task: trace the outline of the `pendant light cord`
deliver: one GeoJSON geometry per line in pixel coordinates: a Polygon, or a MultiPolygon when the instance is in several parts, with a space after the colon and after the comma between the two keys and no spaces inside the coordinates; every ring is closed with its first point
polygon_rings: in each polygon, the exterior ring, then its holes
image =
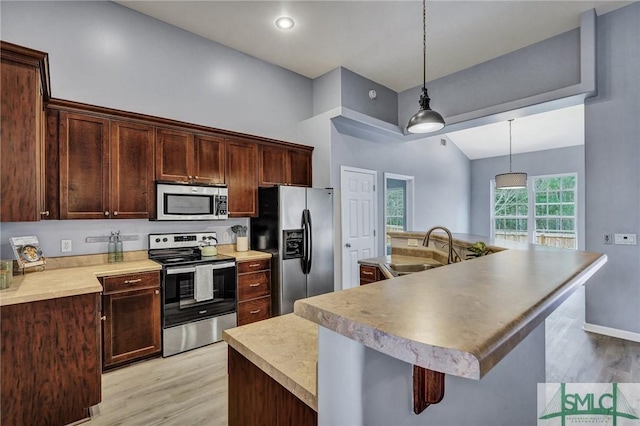
{"type": "Polygon", "coordinates": [[[426,88],[426,0],[423,0],[423,88],[427,89],[426,88]]]}
{"type": "Polygon", "coordinates": [[[509,171],[511,174],[512,170],[512,123],[513,119],[509,119],[509,130],[510,138],[509,136],[510,144],[510,153],[509,155],[510,165],[509,171]]]}

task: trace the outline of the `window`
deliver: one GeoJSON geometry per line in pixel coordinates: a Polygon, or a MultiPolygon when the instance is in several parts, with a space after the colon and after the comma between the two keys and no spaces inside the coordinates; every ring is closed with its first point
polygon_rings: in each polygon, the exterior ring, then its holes
{"type": "Polygon", "coordinates": [[[391,245],[391,240],[387,233],[392,232],[405,231],[411,229],[413,225],[413,188],[414,176],[408,176],[385,173],[385,217],[386,251],[390,255],[391,245]]]}
{"type": "Polygon", "coordinates": [[[520,189],[494,189],[492,200],[492,234],[493,238],[525,242],[557,247],[570,248],[577,248],[576,217],[576,201],[577,179],[575,174],[539,176],[529,178],[528,188],[520,189]]]}

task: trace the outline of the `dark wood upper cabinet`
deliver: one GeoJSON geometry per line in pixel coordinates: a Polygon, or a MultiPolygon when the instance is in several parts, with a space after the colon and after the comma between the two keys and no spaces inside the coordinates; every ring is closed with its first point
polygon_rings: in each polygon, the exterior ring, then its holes
{"type": "Polygon", "coordinates": [[[294,149],[275,145],[260,145],[259,172],[259,186],[265,186],[284,185],[311,186],[311,151],[294,149]]]}
{"type": "Polygon", "coordinates": [[[257,216],[258,161],[258,150],[257,143],[236,139],[227,139],[225,149],[226,153],[225,170],[225,181],[229,188],[228,203],[229,216],[236,217],[253,217],[257,216]]]}
{"type": "Polygon", "coordinates": [[[289,149],[287,153],[287,162],[286,171],[288,172],[287,183],[291,185],[312,187],[312,151],[308,150],[301,150],[289,149]]]}
{"type": "Polygon", "coordinates": [[[110,218],[109,194],[109,120],[84,114],[61,112],[59,126],[60,182],[60,219],[85,219],[110,218]]]}
{"type": "Polygon", "coordinates": [[[156,131],[156,180],[181,181],[188,181],[192,179],[192,174],[194,155],[193,134],[189,132],[158,128],[156,131]]]}
{"type": "Polygon", "coordinates": [[[156,132],[156,179],[161,180],[185,182],[196,182],[208,184],[224,184],[224,137],[213,135],[200,134],[184,131],[158,128],[156,132]]]}
{"type": "Polygon", "coordinates": [[[259,172],[260,179],[259,184],[261,186],[272,186],[286,183],[286,175],[285,171],[287,151],[285,147],[276,146],[260,145],[259,172]]]}
{"type": "Polygon", "coordinates": [[[154,189],[154,132],[152,127],[135,123],[111,121],[111,154],[110,163],[111,185],[111,201],[110,206],[113,216],[124,219],[137,218],[150,218],[155,210],[154,189]]]}
{"type": "Polygon", "coordinates": [[[0,77],[1,120],[0,147],[0,178],[1,182],[0,209],[0,220],[4,222],[31,221],[38,221],[47,214],[44,204],[44,135],[45,129],[44,102],[49,96],[47,54],[4,42],[0,43],[1,64],[0,77]]]}
{"type": "Polygon", "coordinates": [[[225,154],[225,142],[224,137],[220,137],[211,135],[204,135],[196,134],[194,137],[195,158],[194,162],[195,168],[193,172],[193,181],[212,184],[223,184],[225,181],[224,168],[225,154]]]}
{"type": "Polygon", "coordinates": [[[113,120],[92,115],[60,111],[59,116],[59,151],[60,219],[81,219],[116,218],[127,219],[151,217],[154,210],[154,157],[153,153],[154,139],[153,127],[140,124],[113,120]]]}

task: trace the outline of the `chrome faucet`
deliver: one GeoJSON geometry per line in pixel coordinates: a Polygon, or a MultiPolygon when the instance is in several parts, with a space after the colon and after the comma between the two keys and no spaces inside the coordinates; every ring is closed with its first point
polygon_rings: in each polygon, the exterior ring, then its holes
{"type": "Polygon", "coordinates": [[[440,226],[435,226],[430,229],[427,232],[422,244],[424,247],[428,247],[429,241],[431,234],[434,230],[439,229],[445,231],[448,237],[448,245],[449,249],[448,253],[447,264],[451,264],[454,260],[453,253],[454,253],[453,248],[453,239],[452,234],[446,227],[440,226]]]}

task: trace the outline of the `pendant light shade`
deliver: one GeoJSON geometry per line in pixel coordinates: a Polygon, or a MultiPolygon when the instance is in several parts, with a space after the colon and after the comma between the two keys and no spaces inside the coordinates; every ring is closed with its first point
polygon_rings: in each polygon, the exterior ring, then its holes
{"type": "Polygon", "coordinates": [[[429,133],[437,131],[445,127],[445,122],[442,116],[437,112],[430,109],[430,99],[427,92],[426,83],[426,0],[423,0],[423,82],[422,93],[419,100],[420,110],[410,118],[407,127],[407,131],[411,133],[429,133]]]}
{"type": "Polygon", "coordinates": [[[509,156],[509,173],[499,174],[495,176],[495,185],[496,189],[523,188],[527,188],[527,173],[519,172],[512,172],[512,124],[513,118],[509,120],[509,141],[510,145],[509,156]]]}

